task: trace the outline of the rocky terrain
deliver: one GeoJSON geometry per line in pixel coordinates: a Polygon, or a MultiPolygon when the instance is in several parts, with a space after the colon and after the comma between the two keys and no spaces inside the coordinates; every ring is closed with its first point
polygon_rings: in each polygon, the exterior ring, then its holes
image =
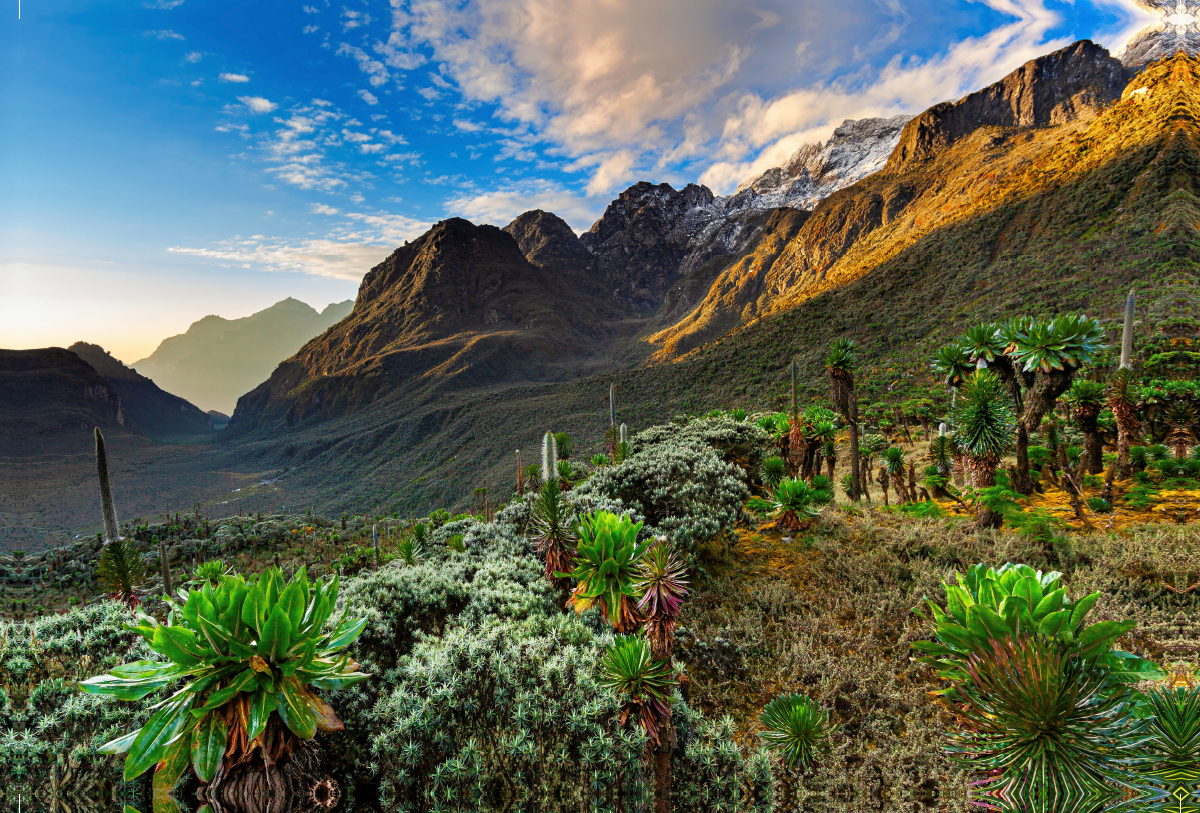
{"type": "Polygon", "coordinates": [[[162,388],[207,410],[215,409],[226,414],[232,413],[238,397],[267,379],[278,363],[291,356],[305,343],[345,317],[351,309],[351,301],[331,304],[319,313],[305,303],[289,298],[249,316],[232,320],[210,315],[192,324],[185,333],[165,339],[150,356],[131,365],[139,372],[152,379],[162,388]]]}

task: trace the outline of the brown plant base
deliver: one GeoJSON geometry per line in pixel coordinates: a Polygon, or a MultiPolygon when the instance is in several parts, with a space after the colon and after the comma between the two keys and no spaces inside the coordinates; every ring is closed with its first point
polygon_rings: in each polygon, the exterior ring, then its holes
{"type": "Polygon", "coordinates": [[[315,750],[308,747],[287,729],[273,714],[267,731],[244,749],[235,746],[227,753],[211,783],[200,788],[197,794],[201,802],[211,805],[214,813],[312,813],[334,809],[340,796],[335,781],[320,775],[320,760],[315,750]]]}

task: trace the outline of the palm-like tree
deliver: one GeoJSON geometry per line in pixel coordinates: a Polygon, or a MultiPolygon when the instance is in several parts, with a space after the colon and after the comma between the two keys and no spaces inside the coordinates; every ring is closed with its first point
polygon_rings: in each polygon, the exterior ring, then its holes
{"type": "Polygon", "coordinates": [[[1105,384],[1096,381],[1080,379],[1075,381],[1064,395],[1064,399],[1072,408],[1079,427],[1085,438],[1085,447],[1088,457],[1088,474],[1100,474],[1103,470],[1103,446],[1098,424],[1098,420],[1101,410],[1105,403],[1105,384]]]}
{"type": "Polygon", "coordinates": [[[1137,411],[1133,372],[1130,368],[1120,367],[1111,375],[1108,383],[1107,404],[1112,411],[1118,429],[1117,458],[1115,469],[1116,479],[1128,479],[1131,475],[1129,453],[1132,437],[1140,428],[1137,411]]]}
{"type": "Polygon", "coordinates": [[[904,480],[906,458],[903,450],[896,445],[885,450],[881,456],[881,463],[885,471],[897,493],[897,496],[901,503],[911,501],[908,495],[904,480]]]}
{"type": "MultiPolygon", "coordinates": [[[[970,376],[961,387],[955,414],[954,442],[963,452],[973,476],[973,485],[979,489],[995,486],[995,472],[1003,457],[1012,447],[1017,422],[1003,384],[995,373],[987,369],[980,369],[970,376]]],[[[980,507],[976,519],[976,528],[999,527],[1003,518],[987,507],[980,507]]]]}
{"type": "MultiPolygon", "coordinates": [[[[826,371],[830,374],[832,389],[832,401],[835,407],[841,414],[849,429],[850,460],[851,472],[851,499],[857,502],[862,491],[858,427],[858,408],[855,386],[854,374],[859,364],[857,344],[853,339],[839,338],[832,343],[825,362],[826,371]]],[[[832,476],[833,468],[831,460],[830,472],[832,476]]]]}

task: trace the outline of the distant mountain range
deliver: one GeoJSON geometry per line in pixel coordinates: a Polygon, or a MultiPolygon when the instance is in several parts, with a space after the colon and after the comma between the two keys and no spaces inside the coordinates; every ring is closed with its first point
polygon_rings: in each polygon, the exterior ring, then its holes
{"type": "Polygon", "coordinates": [[[231,415],[239,397],[267,379],[280,362],[296,353],[304,344],[347,316],[353,307],[352,300],[332,304],[319,312],[303,302],[288,298],[249,316],[232,320],[210,315],[192,324],[186,332],[163,340],[154,353],[132,365],[138,372],[152,379],[164,389],[182,397],[204,409],[231,415]]]}

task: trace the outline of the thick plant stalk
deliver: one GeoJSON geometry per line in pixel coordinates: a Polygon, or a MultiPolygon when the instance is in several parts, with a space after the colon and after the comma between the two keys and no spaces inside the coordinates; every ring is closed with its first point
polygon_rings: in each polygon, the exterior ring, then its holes
{"type": "Polygon", "coordinates": [[[372,539],[374,551],[374,561],[375,569],[378,569],[380,562],[380,553],[377,524],[372,524],[372,539]]]}
{"type": "Polygon", "coordinates": [[[119,532],[112,494],[105,443],[100,430],[97,426],[95,430],[96,451],[99,487],[106,543],[110,543],[119,539],[119,532]]]}
{"type": "Polygon", "coordinates": [[[796,360],[793,356],[790,366],[790,404],[793,423],[797,422],[798,416],[798,365],[796,360]]]}
{"type": "Polygon", "coordinates": [[[1122,344],[1120,365],[1121,369],[1131,369],[1131,361],[1133,346],[1133,329],[1135,306],[1135,292],[1131,289],[1126,302],[1122,338],[1122,344]]]}
{"type": "Polygon", "coordinates": [[[165,539],[160,538],[158,542],[160,566],[163,584],[164,593],[169,596],[172,595],[172,590],[170,568],[170,564],[168,559],[165,539]]]}
{"type": "Polygon", "coordinates": [[[610,426],[616,426],[615,417],[615,385],[610,384],[609,396],[610,400],[610,426]]]}
{"type": "Polygon", "coordinates": [[[856,394],[851,383],[849,410],[849,435],[851,478],[851,499],[855,502],[859,501],[865,488],[862,482],[860,467],[860,448],[858,430],[858,408],[856,394]]]}
{"type": "Polygon", "coordinates": [[[1135,293],[1131,290],[1126,301],[1122,338],[1121,360],[1119,368],[1110,387],[1109,405],[1113,413],[1118,432],[1117,458],[1114,464],[1116,479],[1127,480],[1132,476],[1129,454],[1131,438],[1137,427],[1137,416],[1129,397],[1129,386],[1132,379],[1131,370],[1133,343],[1133,329],[1135,306],[1135,293]]]}
{"type": "Polygon", "coordinates": [[[558,462],[556,441],[553,432],[547,431],[543,439],[542,460],[542,476],[543,482],[549,482],[554,479],[557,479],[557,462],[558,462]]]}
{"type": "Polygon", "coordinates": [[[516,450],[517,464],[517,495],[519,498],[524,496],[525,491],[522,464],[519,448],[516,450]]]}
{"type": "Polygon", "coordinates": [[[619,431],[620,443],[624,444],[628,444],[628,431],[626,423],[621,423],[619,431]]]}

